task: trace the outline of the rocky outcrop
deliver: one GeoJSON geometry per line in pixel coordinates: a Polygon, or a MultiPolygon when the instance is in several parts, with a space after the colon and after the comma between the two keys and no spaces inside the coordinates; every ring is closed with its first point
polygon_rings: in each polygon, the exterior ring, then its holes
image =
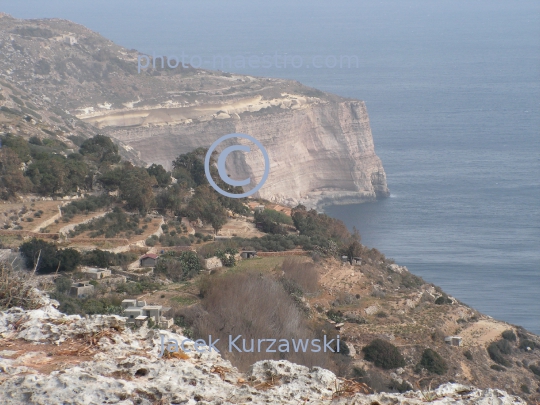
{"type": "Polygon", "coordinates": [[[192,342],[184,346],[192,352],[174,352],[160,358],[160,334],[166,340],[175,339],[179,342],[185,338],[173,332],[142,328],[134,331],[125,328],[125,318],[114,316],[94,316],[83,318],[77,315],[68,316],[55,309],[56,303],[45,298],[41,309],[26,311],[16,307],[0,313],[0,402],[7,405],[68,403],[73,404],[186,404],[288,404],[308,403],[313,404],[371,404],[375,403],[410,404],[421,404],[427,401],[436,404],[525,404],[524,400],[500,390],[482,390],[458,384],[445,384],[434,390],[396,394],[385,393],[366,395],[360,391],[361,385],[337,378],[332,372],[318,367],[309,368],[284,361],[261,361],[254,364],[246,374],[241,373],[214,351],[197,353],[192,342]]]}

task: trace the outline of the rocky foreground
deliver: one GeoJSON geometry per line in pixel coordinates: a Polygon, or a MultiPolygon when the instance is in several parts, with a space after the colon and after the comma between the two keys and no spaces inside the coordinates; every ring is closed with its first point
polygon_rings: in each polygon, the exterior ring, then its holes
{"type": "Polygon", "coordinates": [[[522,399],[500,390],[482,390],[458,384],[445,384],[433,390],[393,394],[385,393],[366,395],[366,387],[352,381],[339,379],[330,371],[316,367],[311,369],[285,361],[261,361],[254,364],[247,373],[241,373],[216,352],[170,353],[159,359],[160,333],[180,341],[185,337],[171,332],[144,328],[132,330],[125,327],[125,318],[113,315],[84,317],[63,314],[57,310],[55,301],[43,297],[42,308],[33,310],[12,308],[0,314],[0,404],[241,404],[245,403],[260,404],[419,404],[424,402],[467,404],[526,404],[522,399]]]}

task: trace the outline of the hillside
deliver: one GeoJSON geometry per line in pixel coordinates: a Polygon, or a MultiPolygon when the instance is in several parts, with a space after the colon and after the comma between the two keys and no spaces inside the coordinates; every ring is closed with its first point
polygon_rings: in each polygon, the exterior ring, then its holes
{"type": "MultiPolygon", "coordinates": [[[[148,69],[138,73],[137,62],[138,52],[121,47],[82,26],[63,20],[18,20],[2,13],[0,36],[0,69],[2,81],[7,88],[3,103],[6,107],[30,114],[27,109],[35,111],[34,118],[54,121],[66,138],[70,136],[87,136],[89,132],[104,133],[124,145],[126,150],[149,164],[156,163],[168,168],[174,157],[200,147],[209,147],[218,137],[231,133],[247,133],[262,142],[270,156],[270,176],[259,197],[293,205],[301,202],[309,206],[369,201],[388,195],[385,172],[375,152],[366,106],[362,101],[346,99],[310,88],[293,81],[252,77],[191,68],[161,69],[148,69]],[[27,96],[26,101],[12,91],[27,96]]],[[[227,161],[227,169],[231,175],[249,173],[255,183],[262,175],[265,166],[258,152],[254,151],[227,161]]]]}
{"type": "MultiPolygon", "coordinates": [[[[140,404],[319,403],[360,404],[479,403],[538,403],[540,399],[540,338],[519,326],[491,319],[418,277],[377,250],[361,245],[361,236],[344,223],[312,208],[327,204],[369,201],[388,195],[384,170],[375,152],[366,107],[362,101],[344,99],[291,81],[244,76],[189,68],[137,70],[137,52],[116,45],[82,26],[63,20],[18,20],[0,13],[0,301],[0,402],[9,404],[94,403],[140,404]],[[261,140],[271,156],[271,176],[257,198],[231,199],[210,187],[203,167],[207,149],[216,138],[230,132],[245,132],[261,140]],[[170,339],[221,339],[220,354],[167,350],[160,357],[160,334],[170,339]],[[242,336],[242,351],[224,350],[230,336],[242,336]],[[298,350],[298,341],[326,343],[323,350],[298,350]],[[278,341],[277,351],[259,350],[272,341],[278,341]]],[[[261,176],[262,164],[253,153],[227,161],[229,174],[249,173],[255,180],[261,176]]],[[[215,156],[211,158],[210,173],[220,187],[232,193],[242,192],[218,179],[215,156]]]]}

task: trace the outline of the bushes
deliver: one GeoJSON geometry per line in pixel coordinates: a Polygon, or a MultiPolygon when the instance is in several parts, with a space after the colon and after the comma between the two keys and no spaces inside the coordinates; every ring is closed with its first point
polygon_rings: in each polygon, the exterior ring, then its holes
{"type": "Polygon", "coordinates": [[[113,296],[98,298],[92,298],[82,299],[71,297],[62,293],[52,293],[51,297],[59,301],[60,303],[59,309],[60,311],[69,315],[76,314],[82,315],[107,314],[111,314],[122,315],[123,311],[121,304],[121,298],[117,296],[113,296]]]}
{"type": "Polygon", "coordinates": [[[84,265],[103,268],[107,268],[113,266],[123,266],[133,262],[137,259],[137,255],[133,253],[119,253],[117,254],[106,251],[95,249],[95,250],[84,252],[82,255],[81,263],[84,265]]]}
{"type": "Polygon", "coordinates": [[[293,223],[292,219],[287,215],[283,213],[270,209],[266,209],[262,212],[256,212],[254,217],[256,222],[261,224],[262,231],[268,233],[286,235],[287,233],[287,228],[283,225],[292,225],[293,223]]]}
{"type": "Polygon", "coordinates": [[[216,250],[215,254],[221,261],[224,267],[234,267],[236,264],[236,260],[235,255],[238,254],[238,250],[237,250],[233,248],[228,248],[224,250],[220,249],[216,250]]]}
{"type": "Polygon", "coordinates": [[[55,288],[57,292],[64,294],[68,293],[70,289],[72,282],[71,278],[65,277],[60,277],[55,280],[55,288]]]}
{"type": "Polygon", "coordinates": [[[518,339],[513,331],[514,330],[507,330],[502,333],[503,340],[504,339],[510,342],[514,342],[518,339]]]}
{"type": "Polygon", "coordinates": [[[329,319],[337,323],[341,323],[345,321],[345,318],[342,312],[342,311],[331,309],[326,314],[329,319]]]}
{"type": "Polygon", "coordinates": [[[524,339],[520,341],[520,343],[519,348],[523,350],[527,350],[527,348],[530,348],[532,350],[536,348],[537,346],[537,344],[533,341],[528,339],[524,339]]]}
{"type": "Polygon", "coordinates": [[[315,210],[306,210],[306,207],[299,205],[292,210],[291,215],[295,226],[301,235],[312,236],[319,236],[325,239],[332,239],[341,243],[349,242],[351,236],[344,223],[338,219],[332,218],[325,214],[320,214],[315,210]]]}
{"type": "Polygon", "coordinates": [[[530,365],[529,368],[535,375],[540,377],[540,366],[530,365]]]}
{"type": "Polygon", "coordinates": [[[446,373],[448,369],[447,363],[438,353],[431,349],[426,348],[423,353],[421,359],[419,363],[419,367],[423,367],[430,372],[435,374],[442,375],[446,373]]]}
{"type": "Polygon", "coordinates": [[[19,249],[23,256],[27,267],[34,268],[37,264],[37,271],[43,273],[50,273],[57,270],[62,271],[72,271],[81,263],[81,256],[79,252],[70,248],[59,251],[55,244],[39,239],[34,238],[22,244],[19,249]]]}
{"type": "Polygon", "coordinates": [[[492,342],[488,347],[487,350],[490,357],[493,361],[497,363],[506,367],[511,367],[510,363],[504,356],[504,354],[511,354],[511,347],[507,340],[500,340],[496,342],[492,342]]]}
{"type": "Polygon", "coordinates": [[[85,213],[93,212],[97,210],[102,208],[107,207],[112,203],[112,198],[106,194],[98,196],[90,196],[80,200],[73,201],[67,205],[61,208],[63,215],[66,216],[72,217],[77,214],[81,213],[85,213]]]}
{"type": "Polygon", "coordinates": [[[140,220],[138,215],[129,215],[122,211],[119,207],[115,207],[113,211],[100,218],[94,220],[88,223],[79,225],[72,231],[70,233],[71,236],[75,236],[87,231],[93,231],[88,235],[92,238],[99,237],[113,238],[123,232],[127,233],[129,231],[135,232],[139,227],[140,220]]]}
{"type": "Polygon", "coordinates": [[[447,296],[446,295],[442,295],[435,300],[435,304],[440,305],[448,304],[452,304],[452,300],[447,296]]]}
{"type": "Polygon", "coordinates": [[[372,362],[377,366],[386,369],[391,369],[405,366],[405,361],[398,349],[391,343],[381,339],[375,339],[368,345],[363,348],[364,356],[365,360],[372,362]]]}

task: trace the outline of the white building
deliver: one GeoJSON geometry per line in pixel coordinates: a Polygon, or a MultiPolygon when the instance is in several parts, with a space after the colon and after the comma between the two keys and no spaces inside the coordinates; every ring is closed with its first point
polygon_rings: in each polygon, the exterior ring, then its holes
{"type": "Polygon", "coordinates": [[[124,309],[124,313],[127,318],[127,323],[135,323],[138,327],[146,324],[151,317],[154,323],[164,330],[172,326],[174,322],[172,318],[167,318],[162,315],[170,310],[170,308],[159,305],[147,305],[146,301],[134,299],[124,299],[121,304],[124,309]]]}

